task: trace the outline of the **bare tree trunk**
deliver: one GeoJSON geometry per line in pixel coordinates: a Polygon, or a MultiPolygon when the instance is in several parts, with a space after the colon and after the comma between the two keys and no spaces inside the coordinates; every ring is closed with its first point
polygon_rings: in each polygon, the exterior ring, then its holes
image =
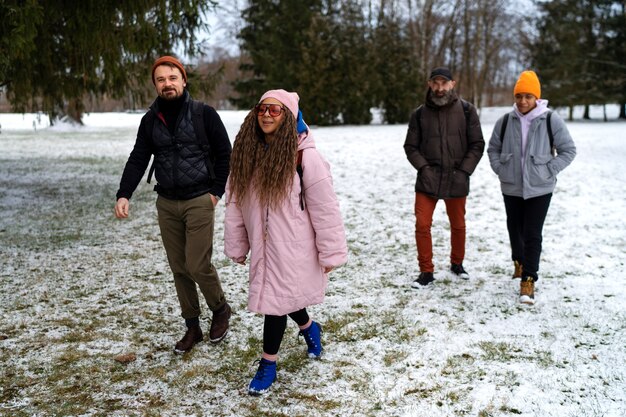
{"type": "Polygon", "coordinates": [[[626,119],[626,103],[621,102],[619,105],[620,108],[619,113],[619,119],[626,119]]]}
{"type": "Polygon", "coordinates": [[[589,113],[590,108],[589,104],[585,104],[584,106],[584,110],[583,119],[585,120],[589,120],[591,119],[589,113]]]}
{"type": "Polygon", "coordinates": [[[81,99],[71,99],[67,106],[66,115],[70,122],[70,123],[75,124],[83,125],[82,117],[84,110],[84,105],[81,99]]]}

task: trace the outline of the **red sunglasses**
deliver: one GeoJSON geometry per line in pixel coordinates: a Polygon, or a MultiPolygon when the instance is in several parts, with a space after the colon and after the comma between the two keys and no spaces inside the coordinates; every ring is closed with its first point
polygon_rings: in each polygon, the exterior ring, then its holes
{"type": "Polygon", "coordinates": [[[272,117],[277,117],[283,112],[285,108],[279,104],[257,104],[255,107],[257,115],[258,116],[264,116],[267,111],[269,111],[269,115],[272,117]]]}

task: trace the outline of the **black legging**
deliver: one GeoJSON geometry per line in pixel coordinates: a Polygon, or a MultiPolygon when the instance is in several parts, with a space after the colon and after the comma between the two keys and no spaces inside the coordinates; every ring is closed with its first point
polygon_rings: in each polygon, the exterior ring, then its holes
{"type": "MultiPolygon", "coordinates": [[[[269,315],[265,315],[263,335],[263,351],[268,354],[273,355],[277,354],[279,350],[287,324],[287,315],[282,316],[269,315]]],[[[296,322],[300,326],[306,325],[309,321],[309,316],[305,308],[289,314],[288,316],[296,322]]]]}
{"type": "Polygon", "coordinates": [[[523,277],[532,276],[535,282],[538,280],[539,261],[542,249],[542,230],[550,203],[552,194],[548,194],[524,200],[524,198],[504,195],[504,200],[507,217],[507,225],[510,241],[512,253],[512,260],[520,262],[523,267],[523,277]]]}

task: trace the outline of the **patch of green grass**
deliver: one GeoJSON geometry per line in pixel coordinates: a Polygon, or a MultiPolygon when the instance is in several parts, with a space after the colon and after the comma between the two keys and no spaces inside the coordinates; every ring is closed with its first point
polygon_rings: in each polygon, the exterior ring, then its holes
{"type": "Polygon", "coordinates": [[[434,385],[436,386],[425,388],[427,387],[417,387],[408,389],[404,392],[404,396],[414,396],[420,399],[428,399],[432,398],[440,392],[442,388],[440,384],[434,385]]]}
{"type": "Polygon", "coordinates": [[[482,357],[486,360],[492,361],[507,362],[516,357],[521,351],[521,349],[509,343],[503,342],[482,341],[477,344],[483,351],[482,357]]]}
{"type": "Polygon", "coordinates": [[[402,361],[408,357],[409,353],[405,351],[401,350],[392,350],[385,353],[383,357],[383,362],[385,366],[390,367],[395,364],[402,361]]]}
{"type": "Polygon", "coordinates": [[[551,352],[539,350],[524,351],[520,348],[509,343],[501,342],[482,341],[477,344],[483,350],[482,358],[489,361],[500,362],[507,363],[514,360],[522,360],[528,362],[533,362],[545,368],[554,365],[554,360],[551,352]]]}
{"type": "Polygon", "coordinates": [[[493,264],[488,266],[487,267],[486,269],[488,273],[489,273],[493,276],[504,276],[509,274],[508,270],[498,265],[493,264]]]}

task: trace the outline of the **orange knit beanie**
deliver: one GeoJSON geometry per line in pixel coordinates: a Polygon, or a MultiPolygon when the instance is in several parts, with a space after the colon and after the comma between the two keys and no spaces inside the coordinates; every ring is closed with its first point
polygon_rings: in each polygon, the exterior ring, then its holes
{"type": "Polygon", "coordinates": [[[535,72],[528,70],[521,73],[515,85],[514,90],[514,95],[520,93],[529,93],[533,95],[538,99],[542,98],[541,97],[541,86],[538,78],[535,72]]]}
{"type": "Polygon", "coordinates": [[[187,75],[184,67],[180,61],[174,57],[170,56],[163,56],[157,59],[156,59],[152,67],[152,80],[155,84],[154,75],[155,71],[158,66],[165,64],[171,64],[175,66],[175,67],[179,69],[185,82],[187,81],[187,75]]]}

